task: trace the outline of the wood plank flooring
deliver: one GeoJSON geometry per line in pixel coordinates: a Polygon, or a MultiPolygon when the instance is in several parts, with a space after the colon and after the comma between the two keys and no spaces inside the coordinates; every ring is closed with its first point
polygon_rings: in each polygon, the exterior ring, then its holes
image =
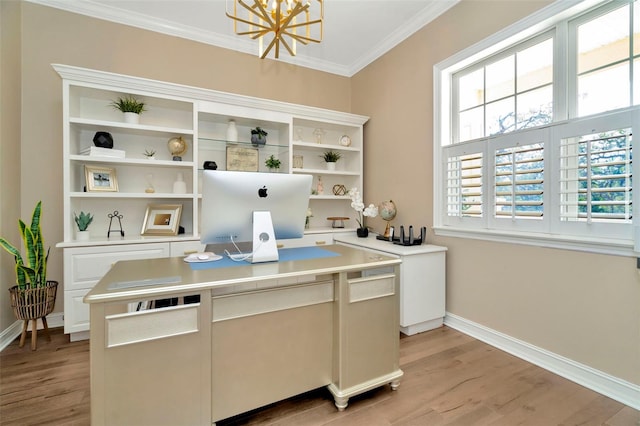
{"type": "MultiPolygon", "coordinates": [[[[640,426],[640,412],[580,386],[447,327],[408,337],[402,336],[400,343],[401,367],[405,374],[397,391],[392,391],[386,386],[351,399],[345,412],[338,412],[328,391],[320,389],[218,423],[218,425],[372,426],[491,425],[531,425],[535,426],[568,425],[640,426]]],[[[70,343],[61,329],[53,329],[51,343],[39,336],[37,351],[32,352],[27,344],[20,350],[17,340],[0,353],[0,425],[90,425],[89,372],[89,346],[87,341],[70,343]]]]}

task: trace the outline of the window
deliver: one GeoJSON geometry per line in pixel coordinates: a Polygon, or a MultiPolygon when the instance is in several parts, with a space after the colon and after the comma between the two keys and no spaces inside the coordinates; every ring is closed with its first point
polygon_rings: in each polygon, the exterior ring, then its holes
{"type": "Polygon", "coordinates": [[[633,131],[640,127],[640,66],[640,0],[621,0],[586,9],[586,2],[577,6],[554,3],[537,16],[526,19],[501,36],[517,42],[506,45],[499,39],[489,39],[436,66],[436,139],[441,143],[435,147],[435,175],[434,226],[437,234],[491,239],[627,255],[633,254],[633,223],[640,224],[633,214],[633,151],[633,131]]]}

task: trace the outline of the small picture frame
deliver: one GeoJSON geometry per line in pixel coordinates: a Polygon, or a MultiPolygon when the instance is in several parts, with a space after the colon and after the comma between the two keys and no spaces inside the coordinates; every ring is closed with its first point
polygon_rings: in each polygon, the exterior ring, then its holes
{"type": "Polygon", "coordinates": [[[141,232],[141,235],[177,235],[182,211],[182,204],[148,204],[141,232]]]}
{"type": "Polygon", "coordinates": [[[115,169],[111,168],[103,167],[85,166],[85,171],[86,191],[91,192],[118,192],[118,186],[115,169]]]}

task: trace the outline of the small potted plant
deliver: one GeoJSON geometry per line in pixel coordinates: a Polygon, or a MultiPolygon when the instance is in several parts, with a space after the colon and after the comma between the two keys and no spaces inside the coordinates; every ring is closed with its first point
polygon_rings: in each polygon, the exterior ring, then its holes
{"type": "Polygon", "coordinates": [[[265,164],[269,171],[271,172],[275,171],[275,172],[279,171],[279,169],[281,165],[281,161],[278,159],[273,156],[275,155],[271,155],[265,160],[265,164]]]}
{"type": "Polygon", "coordinates": [[[149,160],[155,160],[155,155],[156,151],[152,149],[145,149],[144,153],[142,154],[149,160]]]}
{"type": "Polygon", "coordinates": [[[89,213],[84,213],[82,210],[79,215],[74,214],[74,219],[77,225],[78,229],[76,233],[76,239],[78,240],[85,241],[89,239],[89,231],[87,230],[88,226],[93,222],[93,216],[89,213]]]}
{"type": "Polygon", "coordinates": [[[265,145],[267,140],[266,137],[269,134],[260,127],[256,127],[256,128],[251,130],[251,141],[254,146],[265,145]]]}
{"type": "Polygon", "coordinates": [[[128,96],[118,98],[116,101],[112,101],[111,106],[120,111],[124,113],[125,122],[130,123],[137,124],[139,121],[139,115],[144,111],[146,111],[144,102],[138,100],[129,94],[128,96]]]}
{"type": "Polygon", "coordinates": [[[37,319],[42,318],[45,333],[48,337],[48,329],[46,317],[54,308],[58,283],[57,281],[48,281],[46,275],[49,249],[45,250],[40,222],[42,207],[40,200],[34,209],[30,226],[19,220],[19,228],[25,249],[24,258],[19,250],[4,238],[0,238],[0,246],[10,254],[15,259],[16,285],[10,288],[10,303],[17,319],[25,321],[20,342],[20,347],[24,346],[29,321],[32,321],[32,341],[31,346],[32,350],[36,350],[37,324],[37,319]]]}
{"type": "Polygon", "coordinates": [[[341,153],[337,151],[331,150],[324,152],[322,156],[327,165],[327,169],[330,170],[335,170],[335,165],[337,161],[341,158],[341,153]]]}

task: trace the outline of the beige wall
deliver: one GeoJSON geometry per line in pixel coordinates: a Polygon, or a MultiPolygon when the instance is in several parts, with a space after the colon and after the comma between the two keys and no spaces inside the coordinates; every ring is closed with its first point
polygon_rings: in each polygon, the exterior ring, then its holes
{"type": "MultiPolygon", "coordinates": [[[[432,225],[432,65],[549,3],[545,1],[466,1],[460,4],[350,79],[240,54],[197,43],[88,18],[28,3],[22,3],[22,37],[20,46],[23,107],[22,124],[11,123],[11,129],[5,129],[5,93],[3,89],[2,167],[2,235],[6,235],[5,221],[14,224],[16,212],[5,208],[6,202],[20,204],[21,215],[28,216],[36,201],[43,198],[45,206],[45,238],[52,246],[62,238],[61,142],[61,89],[59,77],[49,65],[54,62],[97,69],[362,114],[372,117],[365,129],[365,202],[377,202],[392,198],[400,208],[396,224],[432,225]],[[21,198],[16,194],[5,195],[6,174],[20,174],[21,198]],[[20,153],[5,150],[5,137],[21,141],[20,153]],[[22,168],[15,165],[22,154],[22,168]]],[[[432,242],[448,246],[447,311],[482,324],[626,380],[640,385],[640,320],[640,283],[633,259],[450,238],[429,238],[432,242]]],[[[51,249],[50,277],[62,280],[62,250],[51,249]]],[[[5,19],[3,15],[3,87],[9,77],[5,75],[5,19]]],[[[377,218],[369,223],[381,229],[384,223],[377,218]]],[[[8,303],[1,299],[4,322],[8,303]]],[[[63,307],[59,296],[57,310],[63,307]]],[[[3,263],[3,281],[7,274],[3,263]]]]}
{"type": "MultiPolygon", "coordinates": [[[[21,114],[20,91],[21,87],[20,38],[20,8],[17,2],[0,2],[0,235],[17,244],[19,240],[18,224],[17,219],[20,215],[20,192],[21,186],[18,177],[20,173],[20,118],[21,114]]],[[[0,280],[3,284],[0,288],[0,332],[16,321],[10,308],[8,288],[15,285],[15,263],[12,257],[0,249],[0,280]]]]}
{"type": "MultiPolygon", "coordinates": [[[[447,311],[636,384],[640,384],[640,275],[636,269],[635,259],[453,238],[438,238],[430,234],[430,242],[447,246],[447,311]]],[[[352,78],[353,111],[372,117],[366,127],[365,174],[365,203],[393,199],[399,209],[394,224],[433,225],[432,155],[433,147],[433,66],[439,62],[548,4],[544,1],[471,1],[464,1],[352,78]]],[[[378,218],[370,222],[382,231],[383,221],[378,218]]]]}

